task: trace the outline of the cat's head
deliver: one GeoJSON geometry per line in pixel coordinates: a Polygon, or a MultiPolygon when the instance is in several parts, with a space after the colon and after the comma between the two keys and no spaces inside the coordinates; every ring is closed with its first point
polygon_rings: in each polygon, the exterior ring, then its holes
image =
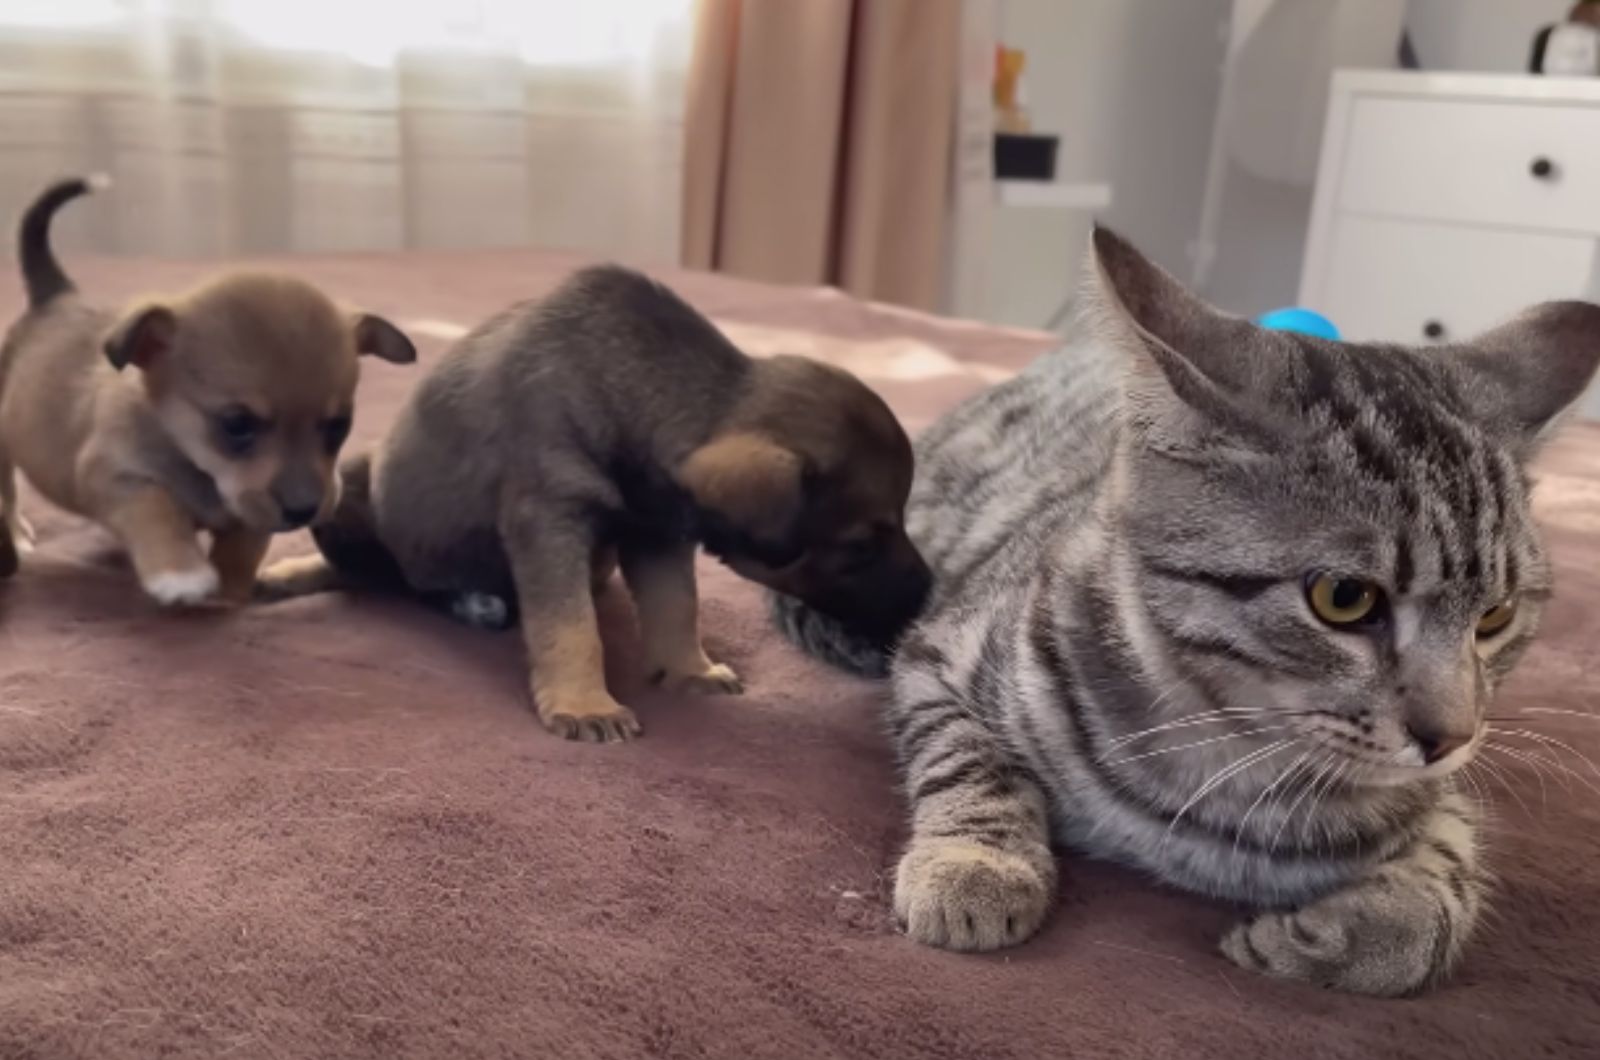
{"type": "Polygon", "coordinates": [[[1128,354],[1128,425],[1117,467],[1127,483],[1122,505],[1125,574],[1168,658],[1213,699],[1314,750],[1347,762],[1354,782],[1392,784],[1441,775],[1467,762],[1481,741],[1489,699],[1531,640],[1552,585],[1546,557],[1531,517],[1526,463],[1590,381],[1600,357],[1600,307],[1574,301],[1543,304],[1468,343],[1424,348],[1347,344],[1265,329],[1209,308],[1113,233],[1094,233],[1096,328],[1128,354]]]}

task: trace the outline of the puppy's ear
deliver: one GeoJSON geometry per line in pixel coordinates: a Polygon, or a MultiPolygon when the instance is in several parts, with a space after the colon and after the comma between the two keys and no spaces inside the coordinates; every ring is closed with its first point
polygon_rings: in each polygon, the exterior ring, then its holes
{"type": "Polygon", "coordinates": [[[353,326],[357,350],[361,354],[375,356],[393,364],[409,364],[416,362],[417,354],[413,345],[403,332],[385,319],[376,315],[367,313],[358,313],[354,315],[353,326]]]}
{"type": "Polygon", "coordinates": [[[149,367],[155,360],[170,349],[176,335],[178,323],[176,314],[167,306],[151,303],[133,308],[116,323],[104,339],[103,351],[110,362],[118,371],[132,364],[142,369],[149,367]]]}
{"type": "Polygon", "coordinates": [[[788,539],[804,505],[805,462],[800,455],[757,433],[738,431],[720,436],[693,452],[678,469],[676,478],[700,507],[711,510],[750,536],[771,544],[788,539]]]}

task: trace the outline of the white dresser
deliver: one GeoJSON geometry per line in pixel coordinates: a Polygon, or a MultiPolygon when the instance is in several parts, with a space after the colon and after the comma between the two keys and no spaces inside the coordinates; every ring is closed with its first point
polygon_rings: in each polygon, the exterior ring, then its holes
{"type": "MultiPolygon", "coordinates": [[[[1334,76],[1300,292],[1300,304],[1326,314],[1349,340],[1440,341],[1466,337],[1538,301],[1554,298],[1600,299],[1600,79],[1340,71],[1334,76]]],[[[1600,394],[1590,394],[1591,415],[1600,394]]]]}

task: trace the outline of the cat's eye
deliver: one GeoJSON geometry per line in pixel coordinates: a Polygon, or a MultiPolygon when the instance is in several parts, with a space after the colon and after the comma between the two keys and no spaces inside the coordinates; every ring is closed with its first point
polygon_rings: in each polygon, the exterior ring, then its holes
{"type": "Polygon", "coordinates": [[[1481,639],[1494,636],[1508,627],[1516,616],[1517,604],[1514,599],[1508,599],[1484,612],[1476,625],[1476,636],[1481,639]]]}
{"type": "Polygon", "coordinates": [[[1326,573],[1319,573],[1308,577],[1306,589],[1307,600],[1314,614],[1323,622],[1336,628],[1346,628],[1373,623],[1382,617],[1384,596],[1381,588],[1363,579],[1342,577],[1326,573]]]}

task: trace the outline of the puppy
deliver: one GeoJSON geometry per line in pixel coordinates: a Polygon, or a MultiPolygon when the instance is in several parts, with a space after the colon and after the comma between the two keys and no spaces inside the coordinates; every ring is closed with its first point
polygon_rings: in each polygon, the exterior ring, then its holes
{"type": "Polygon", "coordinates": [[[247,600],[271,533],[304,526],[336,504],[335,459],[350,427],[360,353],[403,364],[415,360],[415,349],[396,328],[376,315],[344,313],[316,289],[291,277],[261,274],[228,275],[175,300],[144,302],[117,316],[82,302],[51,251],[48,227],[57,208],[101,184],[101,180],[66,180],[47,189],[24,214],[19,231],[19,256],[29,307],[6,335],[0,355],[0,578],[16,572],[18,543],[27,533],[16,504],[15,468],[53,503],[106,525],[122,541],[144,590],[162,604],[194,604],[218,594],[229,601],[247,600]],[[208,558],[196,538],[202,528],[212,535],[208,558]]]}
{"type": "Polygon", "coordinates": [[[419,385],[375,456],[346,462],[347,491],[334,519],[313,529],[322,554],[273,566],[262,574],[265,593],[280,598],[347,584],[397,583],[479,625],[509,623],[520,610],[538,717],[563,737],[599,741],[625,740],[641,732],[634,714],[607,694],[592,592],[617,561],[634,601],[650,674],[664,687],[738,693],[737,675],[706,657],[698,632],[694,557],[697,543],[744,577],[803,599],[879,643],[890,644],[920,608],[929,586],[930,572],[904,531],[903,512],[914,470],[909,440],[883,401],[847,372],[799,357],[750,359],[670,290],[632,271],[606,266],[580,272],[543,303],[516,306],[465,337],[419,385]]]}

